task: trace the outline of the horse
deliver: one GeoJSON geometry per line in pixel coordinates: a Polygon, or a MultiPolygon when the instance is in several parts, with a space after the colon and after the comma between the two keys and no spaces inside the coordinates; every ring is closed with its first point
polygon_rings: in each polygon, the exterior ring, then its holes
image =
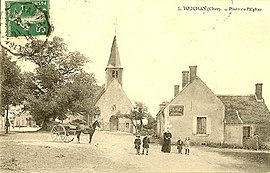
{"type": "Polygon", "coordinates": [[[89,134],[89,144],[91,144],[92,138],[95,132],[97,126],[98,127],[100,128],[100,124],[97,119],[93,124],[88,126],[84,125],[81,125],[77,126],[76,130],[76,134],[78,141],[79,144],[80,142],[80,137],[81,133],[85,134],[89,134]]]}

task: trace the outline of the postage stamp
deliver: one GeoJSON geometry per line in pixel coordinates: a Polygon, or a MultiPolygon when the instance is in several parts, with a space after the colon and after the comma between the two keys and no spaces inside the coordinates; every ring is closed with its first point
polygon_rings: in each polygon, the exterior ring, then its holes
{"type": "Polygon", "coordinates": [[[52,32],[52,28],[49,15],[50,4],[50,0],[5,0],[1,2],[1,46],[5,48],[14,54],[19,54],[24,51],[22,50],[26,44],[30,42],[34,39],[37,39],[46,41],[51,33],[52,32]]]}

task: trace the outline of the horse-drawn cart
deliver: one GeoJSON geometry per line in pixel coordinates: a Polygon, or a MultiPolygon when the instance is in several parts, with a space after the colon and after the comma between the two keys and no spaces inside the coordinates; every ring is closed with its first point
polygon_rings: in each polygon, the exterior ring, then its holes
{"type": "Polygon", "coordinates": [[[53,141],[60,142],[65,142],[67,143],[73,141],[77,131],[76,126],[72,125],[59,124],[55,124],[57,125],[54,125],[51,131],[51,136],[53,141]]]}
{"type": "Polygon", "coordinates": [[[89,143],[91,143],[92,137],[96,129],[96,127],[99,127],[100,129],[100,124],[97,120],[90,126],[88,126],[80,124],[76,125],[66,124],[58,124],[54,125],[51,131],[51,136],[53,141],[61,142],[65,142],[67,143],[73,141],[76,135],[79,143],[80,141],[80,137],[81,133],[85,134],[89,134],[89,143]]]}

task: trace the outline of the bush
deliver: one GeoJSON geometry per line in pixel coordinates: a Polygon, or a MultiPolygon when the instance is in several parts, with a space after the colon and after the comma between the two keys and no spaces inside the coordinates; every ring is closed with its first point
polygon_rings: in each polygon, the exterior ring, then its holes
{"type": "Polygon", "coordinates": [[[235,144],[230,144],[222,143],[218,143],[208,142],[207,144],[206,142],[206,146],[216,148],[227,148],[238,149],[242,149],[243,147],[239,145],[235,144]]]}

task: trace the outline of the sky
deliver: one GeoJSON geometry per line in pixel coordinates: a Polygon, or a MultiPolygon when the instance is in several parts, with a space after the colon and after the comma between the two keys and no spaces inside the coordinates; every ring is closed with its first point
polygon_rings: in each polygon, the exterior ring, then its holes
{"type": "MultiPolygon", "coordinates": [[[[50,10],[52,23],[54,27],[54,31],[52,35],[64,38],[64,42],[68,44],[70,51],[77,50],[89,57],[89,62],[85,68],[87,72],[94,73],[101,86],[105,81],[105,69],[109,58],[111,46],[115,32],[115,23],[117,18],[116,32],[122,67],[124,68],[123,77],[123,87],[130,100],[142,101],[147,105],[151,114],[155,116],[159,109],[159,104],[163,101],[173,99],[174,85],[181,85],[182,71],[189,70],[189,66],[197,65],[197,74],[215,94],[238,95],[255,94],[255,83],[263,83],[263,98],[270,109],[270,68],[269,64],[270,46],[270,2],[264,1],[238,1],[234,0],[214,1],[148,0],[138,0],[134,1],[128,0],[51,0],[50,10]],[[247,11],[185,11],[183,7],[194,7],[237,8],[245,8],[249,7],[263,9],[255,12],[247,11]],[[178,6],[182,9],[178,12],[178,6]]],[[[31,66],[23,61],[22,66],[30,70],[31,66]]]]}

